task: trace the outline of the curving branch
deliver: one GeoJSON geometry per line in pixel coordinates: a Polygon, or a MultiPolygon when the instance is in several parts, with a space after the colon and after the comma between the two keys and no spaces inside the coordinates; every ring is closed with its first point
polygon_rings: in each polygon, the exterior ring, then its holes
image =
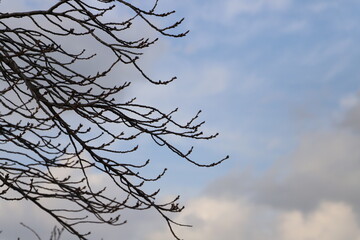
{"type": "Polygon", "coordinates": [[[171,201],[163,203],[157,199],[158,192],[147,192],[144,187],[146,182],[158,181],[165,173],[166,169],[153,178],[144,177],[139,171],[149,164],[148,160],[139,165],[125,160],[125,156],[138,150],[138,138],[147,136],[154,140],[157,145],[165,147],[182,158],[200,167],[211,167],[219,164],[227,158],[207,164],[201,164],[191,158],[192,148],[188,151],[182,151],[169,140],[171,136],[193,139],[213,139],[216,135],[204,135],[200,128],[204,122],[197,123],[200,112],[184,124],[172,119],[177,109],[168,113],[163,112],[154,107],[136,103],[136,98],[121,102],[116,98],[130,86],[130,82],[125,82],[117,86],[107,86],[104,82],[108,74],[121,64],[134,67],[145,79],[153,84],[167,85],[177,78],[162,81],[155,81],[143,71],[138,62],[142,55],[142,51],[155,43],[158,39],[141,38],[130,41],[124,39],[124,34],[133,29],[133,22],[140,20],[162,35],[176,38],[185,36],[187,32],[173,34],[172,30],[179,26],[184,19],[162,28],[157,26],[156,19],[164,19],[175,12],[156,13],[158,0],[149,11],[134,5],[130,1],[114,0],[99,0],[100,3],[82,0],[58,0],[48,9],[23,12],[0,12],[0,198],[7,200],[28,200],[50,215],[67,230],[81,239],[86,239],[90,233],[79,232],[77,225],[87,223],[107,224],[116,226],[126,223],[118,214],[124,209],[144,210],[153,208],[165,219],[174,237],[179,239],[173,230],[173,225],[187,226],[173,221],[167,213],[180,212],[183,208],[178,205],[178,197],[171,201]],[[80,68],[79,64],[96,61],[96,54],[88,54],[89,49],[85,48],[77,53],[65,43],[70,38],[79,41],[90,39],[96,42],[98,49],[105,49],[113,60],[107,67],[98,64],[98,72],[93,74],[80,68]],[[106,22],[106,16],[120,8],[127,8],[132,15],[124,21],[114,22],[106,22]],[[115,196],[106,188],[106,184],[100,188],[94,183],[93,176],[98,174],[110,181],[118,192],[115,196]],[[26,19],[26,27],[15,23],[26,19]],[[53,201],[57,203],[58,208],[54,208],[48,201],[53,201]],[[60,178],[59,171],[68,174],[60,178]]]}

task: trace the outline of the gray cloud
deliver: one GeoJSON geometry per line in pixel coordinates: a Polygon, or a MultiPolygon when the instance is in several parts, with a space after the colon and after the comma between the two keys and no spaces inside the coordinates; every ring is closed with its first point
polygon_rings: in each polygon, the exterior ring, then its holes
{"type": "MultiPolygon", "coordinates": [[[[360,138],[360,132],[353,131],[359,127],[351,122],[356,122],[360,109],[358,101],[352,101],[352,105],[345,114],[340,124],[334,124],[332,129],[310,132],[302,135],[298,145],[292,152],[279,160],[267,170],[260,174],[258,170],[249,168],[241,170],[235,169],[229,174],[209,185],[206,191],[199,197],[189,201],[188,207],[177,220],[196,225],[193,229],[180,229],[179,234],[186,239],[236,239],[259,240],[267,239],[290,240],[312,240],[325,239],[329,240],[360,239],[360,211],[359,207],[360,195],[359,191],[360,185],[360,150],[359,146],[360,138]]],[[[165,230],[153,232],[151,239],[162,240],[168,239],[165,230]]]]}
{"type": "Polygon", "coordinates": [[[348,106],[349,108],[348,112],[346,116],[343,120],[340,125],[344,128],[350,130],[348,131],[356,132],[358,135],[360,132],[360,108],[359,97],[360,93],[356,96],[351,96],[344,101],[345,106],[348,106]]]}
{"type": "MultiPolygon", "coordinates": [[[[280,159],[267,171],[260,175],[252,175],[251,170],[235,171],[218,181],[209,187],[208,192],[211,196],[217,196],[222,195],[228,198],[235,198],[239,196],[246,196],[253,201],[264,204],[283,209],[295,209],[308,210],[313,208],[323,201],[343,201],[348,203],[357,208],[360,198],[360,194],[358,190],[360,187],[360,150],[359,146],[360,138],[359,128],[360,112],[360,104],[356,104],[346,114],[341,124],[328,131],[311,132],[303,135],[300,140],[298,147],[289,155],[280,159]]],[[[360,215],[360,209],[356,209],[360,215]]]]}

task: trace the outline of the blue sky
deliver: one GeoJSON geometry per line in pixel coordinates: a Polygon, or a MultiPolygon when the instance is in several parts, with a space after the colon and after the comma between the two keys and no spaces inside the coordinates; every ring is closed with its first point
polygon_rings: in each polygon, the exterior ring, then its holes
{"type": "MultiPolygon", "coordinates": [[[[202,119],[208,121],[203,130],[221,133],[215,141],[195,143],[198,149],[195,155],[200,161],[212,161],[229,154],[231,159],[214,169],[200,169],[173,157],[169,152],[157,149],[145,141],[143,151],[155,159],[154,170],[163,166],[171,168],[160,184],[164,190],[164,196],[178,193],[183,196],[182,202],[187,206],[183,213],[175,218],[195,226],[191,229],[178,229],[179,234],[186,239],[230,239],[329,240],[360,239],[360,94],[360,49],[358,45],[360,38],[360,2],[353,0],[302,0],[224,0],[220,1],[186,0],[180,1],[162,0],[159,7],[177,10],[177,16],[187,18],[181,28],[190,30],[189,36],[182,39],[162,39],[158,45],[148,51],[143,60],[145,68],[156,78],[166,78],[176,74],[180,80],[167,87],[154,87],[143,81],[136,80],[136,75],[129,74],[135,81],[131,94],[138,94],[138,101],[149,103],[164,109],[180,106],[179,119],[186,119],[199,109],[203,110],[202,119]]],[[[106,239],[115,239],[113,234],[120,234],[127,239],[152,239],[156,240],[169,239],[169,232],[152,213],[141,214],[129,213],[130,224],[109,232],[99,228],[96,236],[102,236],[106,239]]],[[[23,205],[11,205],[7,204],[0,206],[0,223],[5,225],[4,213],[16,208],[8,228],[16,227],[19,222],[30,218],[29,214],[25,214],[23,205]]],[[[20,5],[25,1],[3,0],[0,7],[10,7],[16,3],[20,5]]],[[[44,234],[50,224],[37,227],[44,234]]],[[[180,145],[185,147],[191,143],[178,139],[180,145]]]]}

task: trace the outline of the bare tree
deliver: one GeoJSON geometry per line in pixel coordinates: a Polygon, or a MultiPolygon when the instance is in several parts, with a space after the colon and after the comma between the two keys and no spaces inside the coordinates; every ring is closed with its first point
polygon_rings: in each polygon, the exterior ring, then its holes
{"type": "Polygon", "coordinates": [[[51,216],[68,231],[81,239],[87,239],[89,232],[80,232],[77,225],[87,223],[103,223],[116,226],[126,223],[118,214],[124,209],[144,210],[155,209],[165,221],[174,237],[178,239],[173,229],[174,224],[183,225],[172,220],[167,214],[183,210],[178,203],[178,197],[172,201],[163,203],[157,199],[158,192],[147,192],[144,183],[156,181],[164,175],[166,169],[153,178],[148,178],[139,172],[148,165],[149,159],[139,164],[124,159],[126,155],[136,152],[139,137],[149,137],[157,144],[168,149],[182,158],[200,167],[213,167],[227,158],[207,164],[201,164],[190,157],[193,149],[183,151],[169,140],[171,136],[193,139],[213,139],[216,135],[204,135],[200,128],[204,122],[198,122],[199,113],[184,124],[174,120],[173,116],[177,109],[166,113],[154,107],[137,103],[136,99],[124,100],[124,91],[131,83],[124,82],[118,86],[109,86],[108,74],[121,65],[135,68],[148,81],[153,84],[166,85],[176,78],[165,81],[155,81],[144,72],[139,63],[144,49],[155,43],[157,39],[150,40],[145,36],[138,39],[129,40],[128,34],[136,23],[142,21],[151,29],[164,36],[177,38],[185,36],[187,32],[181,33],[173,33],[183,20],[177,21],[164,27],[159,27],[159,19],[167,19],[174,11],[157,13],[158,0],[148,10],[123,0],[101,0],[97,1],[83,0],[57,0],[44,10],[36,10],[21,12],[0,12],[0,196],[3,200],[30,201],[51,216]],[[116,194],[94,184],[91,175],[100,173],[116,187],[116,194]],[[73,41],[80,42],[90,40],[96,43],[96,47],[91,49],[84,46],[82,51],[78,51],[66,42],[73,41]],[[118,9],[127,9],[129,14],[125,20],[109,21],[107,17],[110,13],[115,13],[118,9]],[[96,51],[106,51],[111,61],[109,65],[97,63],[96,51]],[[94,62],[99,69],[93,74],[89,68],[84,69],[81,64],[86,63],[93,68],[94,62]],[[69,173],[64,177],[59,176],[58,172],[69,173]]]}

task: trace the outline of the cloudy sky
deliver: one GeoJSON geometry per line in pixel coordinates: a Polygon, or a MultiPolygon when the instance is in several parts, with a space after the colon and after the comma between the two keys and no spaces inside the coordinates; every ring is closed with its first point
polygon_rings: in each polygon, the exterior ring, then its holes
{"type": "MultiPolygon", "coordinates": [[[[184,16],[186,20],[180,29],[190,29],[189,35],[182,39],[164,39],[144,57],[144,67],[154,76],[161,78],[175,74],[180,80],[167,87],[153,87],[146,83],[136,83],[132,93],[138,94],[138,102],[151,103],[163,109],[169,109],[179,106],[184,118],[203,110],[202,119],[208,121],[203,130],[211,133],[221,132],[216,141],[195,143],[197,147],[196,158],[202,162],[211,162],[229,154],[231,158],[218,167],[210,169],[199,169],[165,151],[151,150],[149,154],[159,161],[154,165],[170,167],[169,172],[159,184],[165,193],[182,195],[181,203],[187,206],[181,215],[174,216],[176,220],[194,225],[194,228],[178,228],[177,233],[183,238],[189,240],[205,239],[209,240],[228,239],[261,240],[273,239],[284,240],[329,240],[360,239],[360,49],[358,45],[360,40],[360,2],[356,0],[262,0],[161,0],[160,7],[167,10],[176,9],[178,17],[184,16]]],[[[106,239],[153,240],[171,239],[164,222],[155,214],[141,213],[128,213],[129,224],[115,229],[98,228],[94,239],[106,239]]],[[[45,219],[45,215],[28,205],[11,203],[0,203],[0,238],[13,235],[8,229],[20,229],[19,234],[26,234],[27,230],[18,225],[20,221],[30,225],[34,219],[45,219]]],[[[3,0],[0,7],[23,7],[26,1],[14,0],[3,0]]],[[[33,224],[38,232],[44,234],[50,230],[53,223],[33,224]]],[[[188,144],[179,140],[179,144],[188,144]]]]}

